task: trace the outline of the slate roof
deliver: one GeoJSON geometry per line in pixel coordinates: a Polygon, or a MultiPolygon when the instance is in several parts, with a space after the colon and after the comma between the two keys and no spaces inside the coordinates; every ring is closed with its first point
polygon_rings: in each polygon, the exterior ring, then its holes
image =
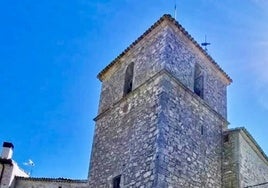
{"type": "Polygon", "coordinates": [[[165,20],[167,20],[174,24],[191,42],[207,57],[210,61],[227,79],[231,84],[232,80],[229,76],[216,62],[210,55],[206,52],[182,26],[170,15],[169,14],[165,14],[157,21],[147,30],[137,39],[130,45],[119,55],[109,64],[97,75],[97,79],[98,77],[101,81],[102,74],[103,76],[108,70],[111,67],[118,62],[118,60],[122,57],[128,52],[147,35],[158,26],[165,20]]]}
{"type": "Polygon", "coordinates": [[[28,177],[22,177],[16,176],[17,181],[18,180],[33,181],[49,182],[61,182],[76,183],[87,183],[87,180],[78,180],[74,179],[62,178],[48,178],[40,177],[42,178],[28,177]]]}

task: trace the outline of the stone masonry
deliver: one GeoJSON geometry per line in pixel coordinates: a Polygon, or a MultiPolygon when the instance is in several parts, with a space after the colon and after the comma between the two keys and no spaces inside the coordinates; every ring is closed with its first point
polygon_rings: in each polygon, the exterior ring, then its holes
{"type": "Polygon", "coordinates": [[[233,81],[209,55],[200,46],[178,22],[169,15],[164,15],[140,37],[104,69],[99,73],[98,77],[102,83],[99,107],[97,117],[94,119],[96,123],[90,163],[88,180],[74,180],[62,178],[31,178],[21,170],[12,159],[13,143],[4,143],[4,147],[0,160],[0,188],[251,188],[268,188],[268,158],[253,138],[245,128],[228,129],[227,112],[227,86],[233,81]]]}
{"type": "Polygon", "coordinates": [[[164,16],[154,25],[137,41],[105,69],[99,75],[102,85],[99,113],[96,119],[96,127],[92,154],[91,158],[89,182],[90,187],[112,187],[114,177],[121,175],[120,187],[200,187],[213,188],[222,186],[221,166],[222,150],[222,140],[223,130],[227,129],[226,110],[226,87],[232,81],[209,57],[205,52],[201,50],[185,30],[173,19],[169,16],[164,16]],[[197,64],[205,78],[202,98],[194,93],[194,74],[197,64]],[[123,91],[126,69],[132,61],[134,65],[133,88],[131,93],[124,95],[123,91]]]}
{"type": "Polygon", "coordinates": [[[248,132],[245,128],[237,128],[226,131],[225,135],[226,137],[224,140],[224,156],[223,161],[224,166],[223,171],[223,179],[224,187],[228,188],[237,187],[241,187],[268,188],[268,159],[256,142],[248,132]]]}
{"type": "Polygon", "coordinates": [[[104,69],[100,73],[98,77],[102,83],[102,87],[98,114],[95,119],[96,123],[94,139],[90,164],[89,179],[89,187],[107,188],[127,187],[180,188],[218,188],[222,187],[231,188],[249,187],[253,185],[257,187],[268,187],[268,162],[267,158],[250,135],[244,128],[233,131],[228,129],[227,112],[227,86],[233,81],[208,54],[194,40],[181,25],[168,15],[165,15],[150,28],[104,69]],[[129,66],[134,66],[132,78],[128,78],[129,66]],[[124,92],[130,90],[125,88],[126,80],[132,80],[128,85],[132,87],[129,93],[124,92]]]}

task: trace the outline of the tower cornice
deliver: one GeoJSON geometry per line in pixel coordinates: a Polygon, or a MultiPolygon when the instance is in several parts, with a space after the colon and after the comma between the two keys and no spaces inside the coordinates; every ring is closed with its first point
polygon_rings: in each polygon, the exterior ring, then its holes
{"type": "Polygon", "coordinates": [[[163,69],[157,73],[142,84],[134,90],[129,94],[121,98],[117,101],[115,102],[106,109],[105,109],[97,115],[94,119],[94,121],[97,121],[103,117],[112,110],[114,109],[114,107],[126,100],[133,95],[143,87],[149,83],[153,81],[161,76],[165,75],[167,76],[175,82],[176,82],[176,84],[185,90],[191,95],[201,104],[210,111],[216,116],[224,122],[227,126],[229,123],[226,118],[212,108],[210,106],[207,102],[198,96],[191,90],[184,85],[184,84],[180,82],[180,80],[175,77],[168,71],[164,69],[163,69]]]}

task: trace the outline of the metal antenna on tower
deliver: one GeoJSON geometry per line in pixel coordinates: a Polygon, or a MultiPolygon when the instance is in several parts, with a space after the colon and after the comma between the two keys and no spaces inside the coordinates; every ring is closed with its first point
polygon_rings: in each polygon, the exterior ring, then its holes
{"type": "Polygon", "coordinates": [[[207,50],[207,46],[212,44],[210,43],[208,43],[206,38],[206,34],[205,36],[205,42],[201,43],[202,47],[203,45],[206,52],[207,50]]]}
{"type": "Polygon", "coordinates": [[[176,21],[177,18],[177,7],[176,0],[175,0],[174,13],[174,17],[176,21]]]}

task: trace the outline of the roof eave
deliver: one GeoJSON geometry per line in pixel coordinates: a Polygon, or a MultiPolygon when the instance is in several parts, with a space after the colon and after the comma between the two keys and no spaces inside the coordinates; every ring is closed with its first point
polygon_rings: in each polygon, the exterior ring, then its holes
{"type": "Polygon", "coordinates": [[[97,78],[101,81],[103,80],[104,76],[104,75],[108,70],[110,68],[114,65],[127,53],[138,43],[153,30],[158,26],[164,21],[166,20],[174,24],[190,41],[205,55],[208,59],[223,75],[226,79],[227,86],[228,85],[232,83],[232,79],[229,76],[216,62],[194,39],[179,23],[179,22],[175,20],[172,16],[168,14],[165,14],[157,21],[147,30],[137,39],[129,46],[119,55],[109,64],[97,75],[97,78]]]}

